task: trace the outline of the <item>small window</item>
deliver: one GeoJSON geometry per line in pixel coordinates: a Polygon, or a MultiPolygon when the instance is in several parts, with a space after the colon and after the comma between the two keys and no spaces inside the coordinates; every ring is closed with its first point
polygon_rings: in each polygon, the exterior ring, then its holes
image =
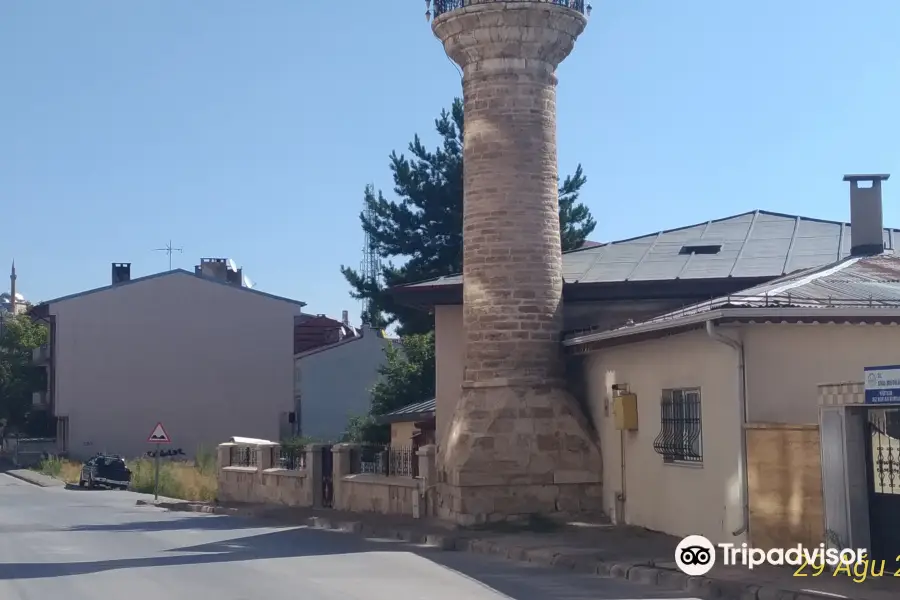
{"type": "Polygon", "coordinates": [[[685,245],[680,249],[680,254],[685,255],[711,255],[718,254],[722,248],[722,244],[695,244],[693,245],[685,245]]]}
{"type": "Polygon", "coordinates": [[[699,387],[687,389],[673,389],[663,390],[661,401],[661,431],[654,441],[654,449],[668,463],[681,463],[702,464],[702,429],[701,396],[699,387]]]}

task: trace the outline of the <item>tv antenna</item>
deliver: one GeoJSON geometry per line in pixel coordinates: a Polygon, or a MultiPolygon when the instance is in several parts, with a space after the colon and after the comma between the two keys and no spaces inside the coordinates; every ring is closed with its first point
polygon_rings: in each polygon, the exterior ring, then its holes
{"type": "MultiPolygon", "coordinates": [[[[377,282],[381,272],[381,261],[379,256],[375,247],[374,241],[368,232],[365,232],[362,253],[363,257],[361,262],[360,269],[362,278],[367,282],[377,282]]],[[[374,219],[374,212],[370,206],[369,202],[364,201],[363,213],[367,221],[371,223],[374,219]]],[[[370,317],[371,313],[374,308],[373,302],[371,298],[362,301],[366,317],[370,317]]],[[[374,185],[370,184],[366,188],[365,194],[366,198],[375,197],[375,193],[374,185]]]]}
{"type": "Polygon", "coordinates": [[[157,251],[164,252],[168,255],[169,267],[169,271],[173,270],[172,269],[172,257],[175,252],[183,253],[184,248],[177,248],[173,247],[171,239],[168,244],[162,248],[153,249],[152,251],[157,251]]]}

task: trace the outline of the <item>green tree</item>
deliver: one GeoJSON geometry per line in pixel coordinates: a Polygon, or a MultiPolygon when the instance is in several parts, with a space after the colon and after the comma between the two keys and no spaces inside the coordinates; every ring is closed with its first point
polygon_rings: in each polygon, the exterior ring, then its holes
{"type": "MultiPolygon", "coordinates": [[[[370,301],[371,308],[363,312],[362,320],[376,327],[384,327],[396,321],[401,335],[423,333],[433,330],[433,317],[421,311],[398,305],[386,291],[390,287],[462,272],[463,170],[463,103],[458,97],[448,111],[444,110],[434,124],[442,142],[434,151],[427,150],[417,134],[409,145],[410,158],[392,151],[389,167],[393,175],[395,193],[399,200],[388,200],[371,186],[365,188],[365,209],[360,216],[363,229],[371,238],[374,251],[387,262],[375,280],[364,278],[360,272],[345,266],[340,268],[351,287],[351,297],[370,301]]],[[[586,179],[580,164],[573,175],[565,177],[559,189],[559,197],[562,249],[566,251],[579,248],[597,225],[587,207],[577,201],[586,179]]]]}
{"type": "Polygon", "coordinates": [[[21,428],[27,423],[32,412],[31,393],[37,390],[44,389],[46,385],[46,370],[32,364],[32,350],[46,343],[48,339],[48,328],[42,323],[36,322],[26,315],[4,316],[0,331],[0,419],[5,419],[10,428],[21,428]]]}
{"type": "Polygon", "coordinates": [[[385,443],[389,441],[390,434],[388,426],[375,424],[377,417],[411,404],[428,400],[435,397],[435,349],[433,331],[425,334],[412,335],[402,338],[399,344],[388,345],[385,349],[386,360],[379,370],[380,378],[372,389],[372,399],[369,414],[350,418],[347,429],[347,441],[385,443]]]}

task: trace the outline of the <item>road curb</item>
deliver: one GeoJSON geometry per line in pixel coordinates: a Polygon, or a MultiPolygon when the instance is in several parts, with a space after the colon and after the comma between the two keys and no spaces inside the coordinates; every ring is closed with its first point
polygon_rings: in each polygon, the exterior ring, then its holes
{"type": "MultiPolygon", "coordinates": [[[[484,555],[499,556],[510,560],[624,580],[663,588],[670,591],[679,591],[708,600],[857,600],[853,597],[807,590],[800,592],[769,585],[762,586],[706,577],[691,577],[677,570],[660,567],[648,562],[601,561],[589,555],[561,552],[552,548],[527,548],[490,539],[461,537],[451,534],[424,534],[407,528],[381,527],[360,521],[334,520],[320,515],[304,519],[306,526],[316,529],[358,534],[364,536],[398,540],[448,551],[458,551],[484,555]]],[[[262,518],[275,515],[278,509],[238,508],[187,502],[158,502],[138,500],[137,505],[149,505],[173,511],[262,518]]]]}

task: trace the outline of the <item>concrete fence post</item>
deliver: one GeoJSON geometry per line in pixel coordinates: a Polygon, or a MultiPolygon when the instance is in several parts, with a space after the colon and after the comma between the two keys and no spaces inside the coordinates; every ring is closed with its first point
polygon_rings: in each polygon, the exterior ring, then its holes
{"type": "Polygon", "coordinates": [[[435,445],[427,445],[418,449],[417,454],[419,476],[422,482],[422,487],[420,491],[422,495],[423,505],[425,509],[423,516],[436,516],[436,484],[438,483],[436,459],[436,451],[437,449],[435,445]]]}
{"type": "Polygon", "coordinates": [[[260,444],[256,446],[255,450],[257,457],[256,463],[257,467],[257,478],[260,486],[263,486],[263,474],[266,469],[273,468],[274,464],[273,458],[273,454],[277,454],[281,444],[274,443],[269,444],[260,444]]]}
{"type": "Polygon", "coordinates": [[[305,467],[307,478],[307,488],[311,496],[306,505],[315,508],[323,508],[323,471],[322,456],[323,450],[331,448],[328,444],[312,443],[305,446],[305,467]]]}
{"type": "Polygon", "coordinates": [[[219,499],[224,499],[226,486],[225,483],[225,474],[223,470],[226,467],[231,466],[231,450],[234,445],[233,443],[224,443],[217,446],[217,486],[219,491],[218,494],[219,499]]]}
{"type": "Polygon", "coordinates": [[[353,452],[360,447],[356,444],[343,443],[332,446],[333,460],[333,469],[332,473],[333,483],[333,504],[334,508],[340,510],[344,505],[343,490],[342,492],[343,477],[353,472],[353,466],[351,461],[358,460],[359,452],[353,452]]]}
{"type": "Polygon", "coordinates": [[[231,449],[234,445],[230,443],[224,443],[217,446],[217,469],[221,469],[228,466],[231,466],[231,449]]]}

